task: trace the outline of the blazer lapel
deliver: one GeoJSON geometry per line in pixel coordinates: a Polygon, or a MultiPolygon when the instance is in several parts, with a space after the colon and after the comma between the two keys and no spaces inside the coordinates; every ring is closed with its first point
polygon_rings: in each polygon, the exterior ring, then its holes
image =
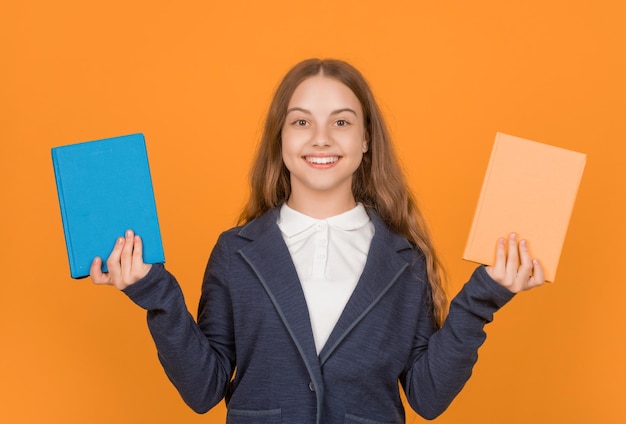
{"type": "Polygon", "coordinates": [[[400,275],[409,265],[397,252],[411,247],[410,243],[404,238],[390,231],[377,215],[371,213],[370,215],[375,227],[375,233],[370,247],[366,264],[357,286],[325,345],[320,353],[320,366],[325,362],[341,342],[350,332],[376,304],[395,283],[400,275]]]}
{"type": "Polygon", "coordinates": [[[275,307],[277,312],[297,347],[313,379],[321,383],[321,374],[306,302],[296,270],[287,247],[276,223],[278,216],[278,210],[273,210],[258,218],[242,228],[239,235],[252,241],[238,252],[253,269],[275,307]]]}

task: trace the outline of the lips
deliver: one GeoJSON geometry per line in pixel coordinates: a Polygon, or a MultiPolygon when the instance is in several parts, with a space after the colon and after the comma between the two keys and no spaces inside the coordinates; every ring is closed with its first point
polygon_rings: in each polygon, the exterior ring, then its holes
{"type": "Polygon", "coordinates": [[[325,165],[335,163],[339,160],[339,156],[324,156],[320,157],[316,156],[305,156],[304,159],[308,162],[312,164],[321,165],[325,165]]]}

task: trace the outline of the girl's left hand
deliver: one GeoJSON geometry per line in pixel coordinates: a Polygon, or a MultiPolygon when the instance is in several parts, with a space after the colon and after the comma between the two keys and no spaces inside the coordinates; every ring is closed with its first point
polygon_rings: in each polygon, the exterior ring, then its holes
{"type": "Polygon", "coordinates": [[[528,290],[541,285],[545,282],[543,269],[537,259],[531,259],[526,240],[521,240],[518,245],[517,234],[513,233],[509,235],[508,242],[503,238],[499,239],[497,244],[495,265],[486,267],[488,274],[498,283],[512,292],[517,293],[521,291],[528,290]]]}

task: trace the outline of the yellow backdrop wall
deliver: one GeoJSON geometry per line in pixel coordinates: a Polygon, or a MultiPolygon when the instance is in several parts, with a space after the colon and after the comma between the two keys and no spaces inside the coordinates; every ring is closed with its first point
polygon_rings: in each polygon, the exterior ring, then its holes
{"type": "MultiPolygon", "coordinates": [[[[205,262],[219,232],[233,225],[247,195],[247,173],[271,92],[286,69],[306,57],[338,57],[352,62],[368,77],[387,116],[409,180],[426,213],[451,277],[450,293],[457,292],[475,265],[460,260],[495,133],[499,131],[587,153],[588,160],[555,284],[521,295],[496,315],[473,376],[463,392],[437,423],[626,423],[626,410],[622,397],[626,390],[624,316],[621,301],[626,292],[622,270],[626,254],[625,79],[626,9],[622,1],[544,0],[510,1],[380,1],[346,0],[241,2],[227,0],[168,2],[150,1],[7,0],[0,7],[0,270],[0,423],[167,423],[224,422],[224,405],[200,417],[185,407],[159,366],[142,311],[116,290],[70,279],[50,157],[52,146],[139,132],[146,135],[169,270],[179,278],[191,311],[195,311],[205,262]]],[[[409,411],[408,422],[423,422],[409,411]]]]}

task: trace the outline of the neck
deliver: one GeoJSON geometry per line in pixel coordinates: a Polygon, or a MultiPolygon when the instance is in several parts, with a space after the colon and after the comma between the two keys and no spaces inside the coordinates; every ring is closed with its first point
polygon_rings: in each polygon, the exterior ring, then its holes
{"type": "Polygon", "coordinates": [[[353,209],[357,205],[352,194],[340,196],[331,196],[326,193],[318,194],[310,193],[305,196],[292,192],[286,204],[292,209],[316,219],[324,219],[335,216],[353,209]]]}

